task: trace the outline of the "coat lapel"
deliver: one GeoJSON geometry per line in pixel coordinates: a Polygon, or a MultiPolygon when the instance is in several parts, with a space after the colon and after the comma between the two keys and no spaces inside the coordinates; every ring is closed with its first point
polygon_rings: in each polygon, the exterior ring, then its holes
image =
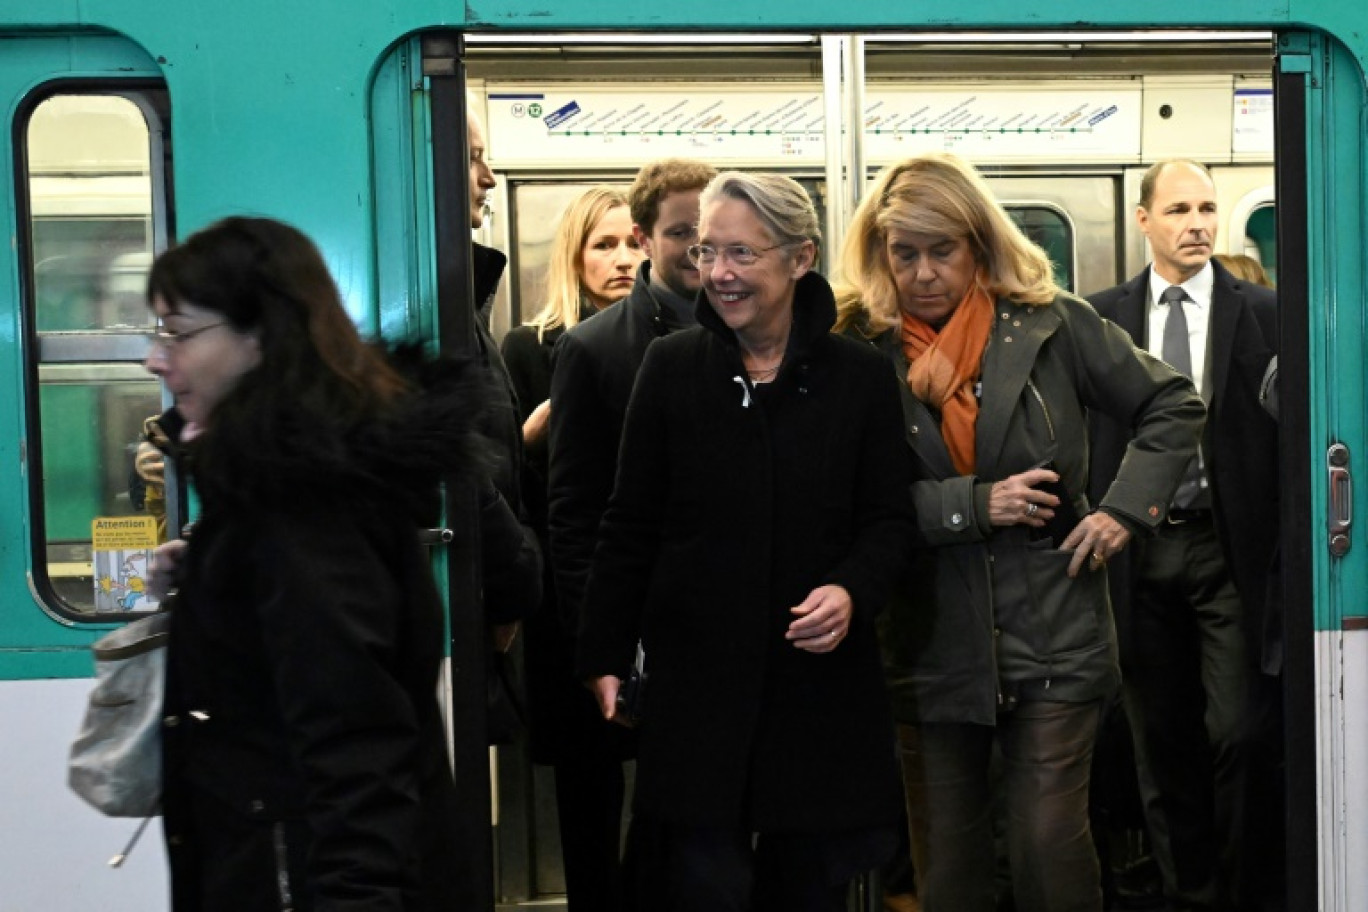
{"type": "Polygon", "coordinates": [[[1112,319],[1128,333],[1136,346],[1143,349],[1148,346],[1147,331],[1147,313],[1150,267],[1146,267],[1140,274],[1125,286],[1123,295],[1118,301],[1112,319]]]}
{"type": "Polygon", "coordinates": [[[1211,358],[1206,370],[1211,382],[1211,404],[1221,401],[1228,376],[1244,299],[1234,280],[1220,264],[1213,261],[1212,265],[1215,272],[1209,327],[1211,358]]]}
{"type": "Polygon", "coordinates": [[[911,393],[906,381],[908,365],[895,329],[882,334],[875,343],[888,357],[899,380],[900,397],[904,419],[906,441],[913,452],[925,465],[929,476],[940,479],[958,474],[939,430],[939,424],[925,404],[911,393]]]}
{"type": "Polygon", "coordinates": [[[994,477],[1012,415],[1022,394],[1041,346],[1058,328],[1061,318],[1052,306],[1029,307],[1001,299],[995,305],[994,324],[983,365],[983,389],[991,391],[991,396],[982,397],[976,428],[976,474],[982,477],[994,477]]]}

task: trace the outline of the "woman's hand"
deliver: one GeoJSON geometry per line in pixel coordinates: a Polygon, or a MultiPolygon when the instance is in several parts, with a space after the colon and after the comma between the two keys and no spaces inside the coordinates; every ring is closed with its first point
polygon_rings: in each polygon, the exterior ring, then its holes
{"type": "Polygon", "coordinates": [[[546,436],[549,426],[550,404],[549,398],[536,407],[524,422],[522,430],[525,445],[530,446],[540,442],[546,436]]]}
{"type": "Polygon", "coordinates": [[[991,526],[1002,527],[1021,524],[1037,528],[1043,527],[1054,515],[1053,508],[1058,506],[1060,502],[1058,497],[1045,491],[1037,490],[1037,485],[1056,482],[1060,479],[1056,472],[1045,468],[1034,468],[994,483],[991,487],[989,501],[989,515],[991,526]]]}
{"type": "Polygon", "coordinates": [[[1075,552],[1067,571],[1070,577],[1076,577],[1086,561],[1093,572],[1102,568],[1108,559],[1121,551],[1129,541],[1130,532],[1113,517],[1103,511],[1096,511],[1084,517],[1063,541],[1059,550],[1071,550],[1075,552]]]}
{"type": "Polygon", "coordinates": [[[623,680],[611,674],[588,680],[586,684],[595,696],[604,719],[609,721],[620,722],[617,717],[617,698],[623,680]]]}
{"type": "Polygon", "coordinates": [[[158,600],[164,599],[175,587],[175,582],[188,542],[183,539],[175,539],[158,546],[153,553],[146,582],[148,592],[158,600]]]}
{"type": "Polygon", "coordinates": [[[164,477],[165,459],[164,454],[148,441],[141,441],[136,448],[134,464],[135,470],[141,479],[146,483],[160,486],[164,484],[164,477]]]}
{"type": "Polygon", "coordinates": [[[815,653],[826,653],[832,651],[847,635],[853,610],[852,599],[845,588],[833,584],[815,588],[802,603],[789,610],[798,618],[790,624],[786,637],[796,648],[815,653]]]}

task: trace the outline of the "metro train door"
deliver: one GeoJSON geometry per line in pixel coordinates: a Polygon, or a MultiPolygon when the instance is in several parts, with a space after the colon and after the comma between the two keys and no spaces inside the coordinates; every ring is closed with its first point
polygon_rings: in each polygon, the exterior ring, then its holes
{"type": "Polygon", "coordinates": [[[95,549],[93,528],[98,517],[145,527],[149,518],[132,484],[133,454],[145,419],[164,409],[160,384],[142,368],[153,320],[144,303],[145,271],[172,234],[169,97],[159,66],[142,48],[113,35],[20,33],[0,39],[0,110],[7,112],[0,202],[9,241],[0,248],[0,459],[13,470],[0,473],[0,511],[5,517],[0,553],[0,729],[6,733],[0,798],[9,830],[0,859],[0,903],[10,908],[47,908],[59,912],[92,906],[156,909],[165,904],[165,863],[159,840],[151,839],[119,877],[109,878],[101,860],[128,838],[130,826],[97,814],[62,786],[64,758],[91,683],[90,641],[148,606],[142,587],[145,556],[111,567],[95,549]]]}
{"type": "Polygon", "coordinates": [[[1288,804],[1289,906],[1347,912],[1368,905],[1368,874],[1361,862],[1368,846],[1368,688],[1368,555],[1351,522],[1365,507],[1361,484],[1355,492],[1352,476],[1368,456],[1368,371],[1364,359],[1368,276],[1362,248],[1368,225],[1361,202],[1368,145],[1361,122],[1366,103],[1364,72],[1352,53],[1334,38],[1317,32],[1279,33],[1275,85],[1277,117],[1277,269],[1279,277],[1283,583],[1288,804]],[[1341,204],[1346,180],[1352,205],[1341,204]]]}

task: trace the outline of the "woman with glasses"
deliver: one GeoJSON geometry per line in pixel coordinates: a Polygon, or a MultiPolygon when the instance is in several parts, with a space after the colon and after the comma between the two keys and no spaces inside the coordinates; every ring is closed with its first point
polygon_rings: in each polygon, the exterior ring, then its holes
{"type": "Polygon", "coordinates": [[[455,909],[454,791],[436,693],[443,638],[443,611],[417,531],[435,518],[437,480],[467,460],[466,432],[478,411],[461,365],[425,363],[403,373],[359,338],[318,251],[298,230],[269,219],[229,218],[195,234],[154,261],[147,296],[161,326],[147,365],[164,380],[185,423],[176,445],[202,503],[192,537],[159,547],[152,582],[160,590],[175,585],[165,686],[162,803],[174,909],[178,912],[259,909],[455,909]]]}
{"type": "Polygon", "coordinates": [[[666,910],[839,910],[852,876],[884,861],[894,845],[899,793],[888,705],[878,655],[874,620],[903,565],[910,526],[909,457],[901,444],[897,385],[874,350],[830,333],[836,306],[829,284],[813,270],[819,236],[817,216],[803,188],[784,176],[727,172],[716,177],[701,194],[700,242],[689,251],[703,278],[698,327],[653,342],[637,379],[622,438],[616,487],[604,519],[587,589],[578,654],[579,675],[591,684],[605,718],[620,718],[615,702],[641,642],[648,681],[641,706],[633,831],[630,841],[639,907],[666,910]]]}
{"type": "Polygon", "coordinates": [[[1099,871],[1087,817],[1090,765],[1100,709],[1120,681],[1104,564],[1131,539],[1156,527],[1195,448],[1205,409],[1189,381],[1133,346],[1126,334],[1054,284],[1049,258],[1020,232],[970,165],[952,155],[936,152],[909,160],[882,173],[855,214],[842,255],[842,326],[883,355],[887,372],[901,382],[902,408],[897,427],[914,462],[919,549],[889,612],[884,644],[901,744],[914,863],[924,912],[990,912],[995,909],[991,758],[998,748],[1015,909],[1021,912],[1102,910],[1099,871]],[[1137,430],[1122,471],[1099,505],[1087,504],[1088,410],[1096,409],[1137,430]]]}
{"type": "Polygon", "coordinates": [[[569,204],[555,232],[549,262],[546,303],[530,321],[506,334],[501,350],[516,392],[527,455],[523,476],[523,497],[530,521],[538,533],[544,554],[542,602],[525,620],[525,657],[532,760],[553,766],[568,910],[614,912],[620,907],[619,863],[624,782],[623,763],[632,753],[629,733],[600,719],[594,703],[573,675],[573,639],[561,622],[547,532],[548,432],[553,349],[563,334],[583,320],[629,296],[643,255],[635,237],[627,199],[619,190],[601,186],[584,192],[569,204]]]}

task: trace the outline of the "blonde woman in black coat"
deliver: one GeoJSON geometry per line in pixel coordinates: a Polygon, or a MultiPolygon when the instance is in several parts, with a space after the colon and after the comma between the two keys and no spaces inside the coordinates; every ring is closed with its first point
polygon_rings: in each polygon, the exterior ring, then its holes
{"type": "Polygon", "coordinates": [[[892,847],[900,797],[887,702],[873,621],[904,563],[910,529],[909,458],[902,444],[897,385],[876,351],[830,333],[836,310],[830,285],[814,271],[818,221],[803,188],[785,177],[726,172],[703,190],[698,244],[690,251],[703,276],[698,327],[656,341],[648,351],[628,408],[615,491],[602,525],[582,618],[578,667],[610,719],[640,638],[650,678],[639,742],[632,849],[639,855],[638,900],[643,908],[678,910],[842,910],[847,883],[856,873],[884,861],[892,847]]]}
{"type": "Polygon", "coordinates": [[[536,611],[526,619],[524,645],[532,759],[553,768],[568,912],[615,912],[620,906],[620,849],[625,781],[623,765],[632,753],[631,733],[603,721],[573,673],[573,629],[565,629],[557,599],[547,537],[548,432],[553,349],[565,331],[630,295],[643,254],[634,234],[626,195],[612,187],[594,187],[577,196],[564,212],[552,242],[545,305],[525,324],[510,331],[503,340],[502,353],[517,396],[527,456],[523,478],[524,503],[541,540],[544,560],[542,599],[536,611]]]}

